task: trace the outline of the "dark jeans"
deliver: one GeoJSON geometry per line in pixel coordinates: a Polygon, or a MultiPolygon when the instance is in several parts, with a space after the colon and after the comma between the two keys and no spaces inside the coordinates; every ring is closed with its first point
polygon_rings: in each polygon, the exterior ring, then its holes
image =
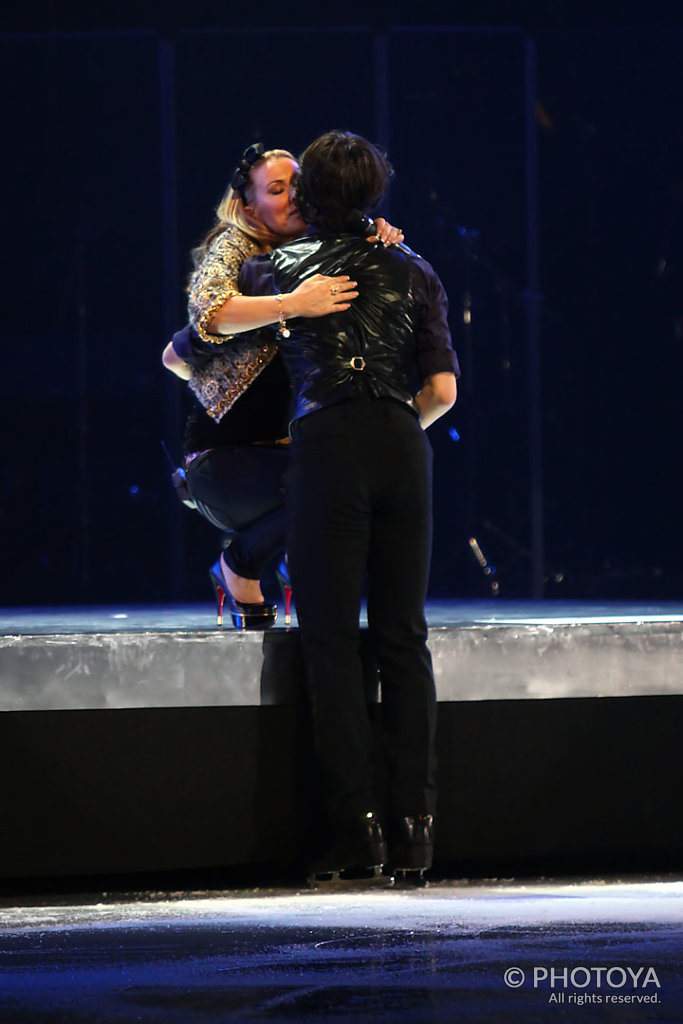
{"type": "Polygon", "coordinates": [[[229,544],[225,552],[226,561],[233,571],[248,579],[260,579],[267,564],[284,553],[286,529],[283,486],[283,475],[289,463],[289,450],[280,448],[271,448],[255,445],[238,445],[216,448],[194,459],[187,468],[187,485],[198,509],[205,518],[228,535],[229,544]]]}
{"type": "Polygon", "coordinates": [[[436,697],[424,613],[431,547],[431,447],[414,414],[391,400],[349,400],[308,415],[293,425],[292,465],[287,478],[288,526],[288,555],[307,674],[317,753],[330,814],[337,819],[377,808],[370,725],[359,652],[359,616],[366,569],[368,625],[381,683],[384,755],[388,770],[390,814],[401,815],[433,813],[436,795],[434,741],[436,714],[436,697]]]}

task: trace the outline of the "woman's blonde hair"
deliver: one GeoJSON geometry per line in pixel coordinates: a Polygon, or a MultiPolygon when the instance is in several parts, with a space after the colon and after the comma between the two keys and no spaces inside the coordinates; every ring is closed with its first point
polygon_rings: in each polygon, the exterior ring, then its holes
{"type": "MultiPolygon", "coordinates": [[[[208,248],[215,238],[230,226],[235,226],[255,240],[265,248],[279,244],[283,241],[263,225],[257,224],[249,217],[240,193],[229,185],[216,209],[216,222],[203,240],[192,252],[192,257],[195,268],[202,262],[208,248]]],[[[245,189],[247,201],[251,201],[252,179],[253,170],[269,160],[282,158],[297,161],[291,152],[281,149],[275,149],[264,152],[252,165],[245,189]]]]}

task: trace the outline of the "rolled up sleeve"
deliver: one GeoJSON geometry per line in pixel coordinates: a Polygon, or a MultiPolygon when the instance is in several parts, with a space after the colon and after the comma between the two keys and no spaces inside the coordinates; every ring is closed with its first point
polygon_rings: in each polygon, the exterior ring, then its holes
{"type": "Polygon", "coordinates": [[[416,276],[413,284],[416,302],[416,317],[415,330],[418,353],[418,365],[423,379],[438,373],[449,372],[459,377],[461,371],[456,353],[453,348],[448,320],[448,300],[444,287],[432,267],[423,259],[415,266],[416,276]]]}

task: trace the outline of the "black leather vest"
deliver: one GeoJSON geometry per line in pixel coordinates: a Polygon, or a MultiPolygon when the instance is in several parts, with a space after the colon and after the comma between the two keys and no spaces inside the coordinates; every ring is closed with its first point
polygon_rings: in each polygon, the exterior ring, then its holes
{"type": "Polygon", "coordinates": [[[411,264],[420,257],[366,242],[353,235],[326,236],[316,235],[296,240],[270,253],[277,290],[285,293],[316,273],[328,275],[347,274],[358,283],[359,296],[346,311],[318,318],[295,318],[286,323],[292,334],[287,339],[278,334],[278,343],[291,377],[294,392],[292,419],[299,418],[340,400],[357,397],[391,398],[407,404],[416,412],[413,399],[417,367],[414,331],[415,304],[411,286],[411,264]]]}

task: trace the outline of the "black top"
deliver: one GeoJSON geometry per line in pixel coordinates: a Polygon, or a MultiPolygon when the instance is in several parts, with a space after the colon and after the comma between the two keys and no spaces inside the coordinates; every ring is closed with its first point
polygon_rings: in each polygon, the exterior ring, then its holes
{"type": "Polygon", "coordinates": [[[318,318],[294,318],[287,323],[291,337],[278,336],[278,343],[292,381],[294,396],[293,418],[298,418],[339,400],[360,396],[395,399],[413,408],[415,384],[438,372],[460,373],[457,359],[451,344],[445,291],[432,267],[416,254],[381,245],[369,246],[366,241],[350,234],[336,235],[309,235],[244,263],[238,283],[243,294],[260,295],[289,291],[316,273],[331,275],[347,274],[358,283],[359,294],[348,310],[318,318]]]}
{"type": "Polygon", "coordinates": [[[217,424],[195,399],[185,426],[184,451],[188,453],[226,445],[245,444],[264,441],[273,441],[287,437],[288,428],[290,395],[289,381],[281,357],[277,354],[217,424]]]}

